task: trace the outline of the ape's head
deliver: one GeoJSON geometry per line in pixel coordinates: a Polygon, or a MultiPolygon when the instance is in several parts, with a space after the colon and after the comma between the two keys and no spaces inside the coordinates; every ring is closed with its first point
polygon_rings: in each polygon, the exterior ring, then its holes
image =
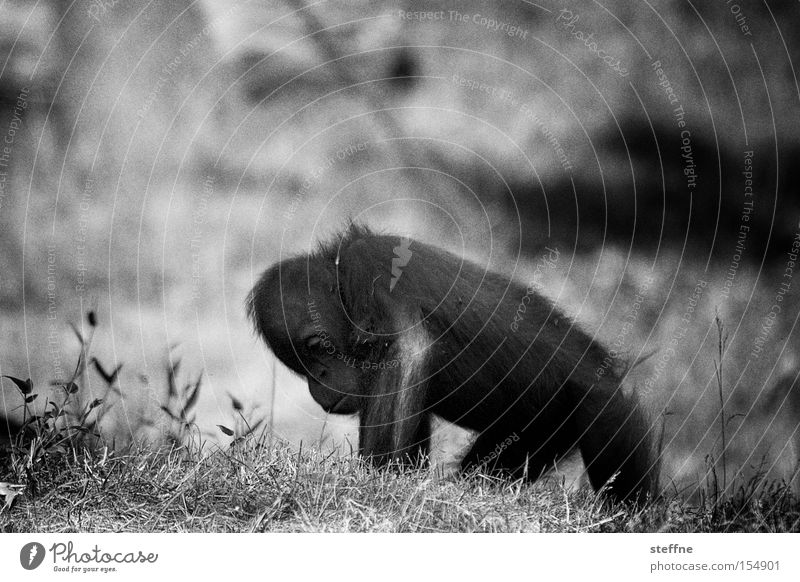
{"type": "Polygon", "coordinates": [[[248,311],[257,331],[280,360],[291,369],[307,379],[311,396],[327,413],[352,414],[361,411],[360,379],[362,375],[361,359],[355,353],[363,350],[353,332],[353,327],[341,302],[335,264],[303,257],[299,257],[278,264],[267,270],[253,289],[248,299],[248,311]]]}

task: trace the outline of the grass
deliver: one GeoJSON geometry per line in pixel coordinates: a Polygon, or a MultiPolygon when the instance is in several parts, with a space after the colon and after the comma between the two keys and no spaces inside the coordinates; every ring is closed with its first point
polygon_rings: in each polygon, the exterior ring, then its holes
{"type": "MultiPolygon", "coordinates": [[[[720,423],[723,438],[721,466],[709,454],[707,474],[693,487],[664,493],[641,507],[613,505],[587,488],[565,486],[566,480],[555,473],[533,484],[497,480],[484,475],[442,477],[429,467],[376,469],[352,453],[344,456],[311,449],[296,451],[286,444],[269,437],[255,411],[229,393],[234,428],[218,425],[220,432],[234,439],[227,445],[209,445],[194,423],[194,409],[202,379],[179,381],[179,360],[167,367],[165,399],[161,406],[165,430],[161,443],[113,448],[114,435],[104,435],[99,424],[113,402],[120,365],[111,372],[89,352],[98,318],[90,311],[88,335],[72,326],[81,346],[76,369],[68,380],[52,384],[50,392],[37,390],[31,381],[6,376],[17,387],[23,402],[23,422],[9,442],[0,442],[0,493],[6,500],[0,508],[0,532],[567,532],[800,532],[800,503],[789,481],[775,480],[757,467],[748,478],[727,479],[724,424],[720,423]],[[89,398],[85,393],[90,368],[103,379],[104,398],[89,398]],[[718,466],[723,471],[722,487],[716,475],[718,466]],[[47,404],[38,408],[33,405],[44,398],[47,404]]],[[[725,418],[722,367],[727,342],[719,319],[719,361],[715,363],[720,401],[720,417],[725,418]]]]}
{"type": "Polygon", "coordinates": [[[484,476],[439,478],[425,468],[404,471],[372,469],[356,457],[325,456],[315,451],[293,451],[289,447],[250,435],[209,453],[180,446],[157,450],[142,448],[115,455],[106,448],[55,454],[37,469],[36,488],[18,497],[11,507],[0,512],[1,532],[654,532],[800,532],[800,503],[786,485],[749,480],[735,494],[693,507],[676,495],[665,496],[641,508],[610,505],[588,490],[567,491],[552,478],[533,484],[494,481],[484,476]]]}

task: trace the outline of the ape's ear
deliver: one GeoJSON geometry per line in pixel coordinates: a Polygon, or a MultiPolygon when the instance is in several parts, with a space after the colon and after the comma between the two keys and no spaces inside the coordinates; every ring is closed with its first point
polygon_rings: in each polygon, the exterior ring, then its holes
{"type": "Polygon", "coordinates": [[[429,354],[430,338],[419,315],[406,313],[400,304],[389,306],[397,311],[391,315],[391,327],[398,331],[388,344],[388,348],[374,364],[378,366],[377,370],[371,368],[364,378],[364,402],[360,422],[360,449],[363,456],[380,465],[393,461],[405,463],[418,461],[420,451],[426,452],[429,429],[426,408],[426,397],[430,372],[429,354]]]}

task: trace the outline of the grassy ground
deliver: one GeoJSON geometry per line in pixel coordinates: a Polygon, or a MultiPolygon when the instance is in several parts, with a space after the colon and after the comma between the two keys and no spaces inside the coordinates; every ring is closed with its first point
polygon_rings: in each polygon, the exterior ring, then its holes
{"type": "MultiPolygon", "coordinates": [[[[424,469],[404,472],[372,470],[356,458],[325,456],[315,452],[294,452],[287,447],[246,437],[229,447],[206,454],[181,447],[162,451],[142,450],[115,455],[102,448],[94,452],[73,450],[54,454],[27,468],[26,490],[0,513],[0,532],[492,532],[775,532],[800,531],[800,505],[789,489],[777,483],[767,484],[751,480],[732,495],[716,498],[709,489],[701,506],[689,506],[676,495],[667,495],[641,508],[611,506],[587,490],[568,491],[551,478],[532,485],[494,482],[484,477],[439,479],[424,469]]],[[[0,477],[7,481],[13,458],[6,455],[0,477]]]]}
{"type": "Polygon", "coordinates": [[[789,480],[776,480],[765,470],[754,469],[748,477],[735,477],[727,459],[707,455],[704,476],[695,483],[674,484],[667,475],[662,478],[663,495],[640,507],[614,506],[585,487],[576,487],[562,470],[534,484],[499,481],[483,475],[441,477],[431,468],[375,470],[356,456],[322,452],[317,448],[298,451],[282,441],[261,436],[270,434],[244,404],[231,397],[231,415],[239,420],[215,428],[232,440],[224,444],[206,438],[195,422],[195,406],[202,381],[182,378],[177,361],[167,370],[167,388],[160,421],[149,421],[162,437],[148,445],[121,445],[102,431],[103,420],[118,402],[119,368],[109,367],[90,354],[97,323],[96,313],[88,312],[84,332],[72,327],[82,349],[71,377],[44,390],[28,379],[4,377],[15,386],[23,403],[17,426],[4,438],[0,433],[0,499],[0,531],[5,532],[329,532],[732,532],[800,532],[800,503],[789,480]],[[106,388],[90,394],[86,389],[90,376],[96,376],[106,388]]]}

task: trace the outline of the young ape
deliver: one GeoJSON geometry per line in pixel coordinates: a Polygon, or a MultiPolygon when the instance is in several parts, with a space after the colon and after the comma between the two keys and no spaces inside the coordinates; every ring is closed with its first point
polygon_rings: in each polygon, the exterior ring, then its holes
{"type": "Polygon", "coordinates": [[[536,480],[555,460],[578,446],[594,489],[604,486],[614,500],[641,500],[654,489],[656,480],[649,429],[636,397],[623,394],[618,377],[602,363],[608,352],[564,316],[550,301],[506,276],[491,272],[446,251],[413,240],[375,234],[364,227],[352,226],[333,242],[313,253],[280,262],[265,272],[248,297],[247,309],[256,329],[279,359],[307,380],[312,397],[329,413],[360,414],[359,446],[361,454],[378,464],[412,461],[427,451],[430,413],[480,433],[462,465],[536,480]],[[524,297],[528,297],[522,322],[514,318],[524,297]]]}

